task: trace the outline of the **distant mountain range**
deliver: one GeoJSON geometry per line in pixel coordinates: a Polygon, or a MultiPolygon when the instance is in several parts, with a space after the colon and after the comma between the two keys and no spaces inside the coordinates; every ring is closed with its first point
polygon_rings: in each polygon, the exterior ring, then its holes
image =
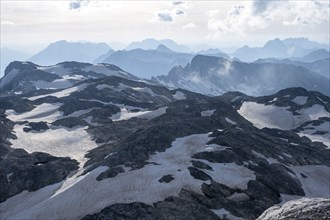
{"type": "MultiPolygon", "coordinates": [[[[269,41],[262,47],[251,48],[247,46],[241,48],[237,50],[232,54],[225,54],[219,49],[215,48],[211,48],[192,53],[187,46],[178,44],[170,39],[158,40],[151,38],[137,42],[133,42],[124,50],[115,51],[104,43],[99,43],[58,41],[51,44],[37,54],[28,59],[28,55],[3,48],[1,53],[6,55],[1,57],[2,63],[1,67],[3,72],[6,65],[15,60],[27,60],[40,65],[51,65],[62,62],[68,61],[72,61],[92,63],[107,63],[119,66],[123,69],[142,78],[149,78],[161,75],[165,75],[175,66],[179,65],[184,66],[189,63],[194,56],[198,54],[223,58],[230,60],[249,62],[253,62],[262,59],[275,59],[279,60],[288,59],[295,61],[294,65],[298,62],[313,62],[321,64],[321,66],[313,65],[299,65],[323,75],[328,75],[326,71],[327,64],[323,59],[329,58],[329,50],[328,46],[311,41],[306,38],[289,38],[281,40],[277,38],[269,41]]],[[[275,61],[279,63],[283,61],[275,61]]]]}
{"type": "Polygon", "coordinates": [[[108,57],[103,60],[102,63],[110,63],[119,66],[125,70],[141,78],[149,78],[160,75],[165,74],[169,72],[173,66],[180,65],[186,65],[191,60],[194,55],[187,53],[178,53],[171,50],[164,45],[160,44],[156,49],[152,50],[137,49],[129,50],[122,50],[111,53],[108,57]]]}
{"type": "Polygon", "coordinates": [[[297,60],[303,62],[313,62],[324,59],[329,59],[330,57],[330,52],[324,49],[320,49],[313,51],[306,55],[300,58],[294,58],[292,59],[297,60]]]}
{"type": "Polygon", "coordinates": [[[40,65],[51,65],[62,62],[67,61],[92,62],[98,57],[106,53],[111,49],[110,46],[104,43],[93,43],[85,42],[87,43],[77,42],[70,42],[62,40],[51,44],[43,50],[38,53],[30,58],[29,61],[36,63],[40,65]]]}
{"type": "Polygon", "coordinates": [[[239,91],[251,95],[265,95],[273,93],[285,88],[294,87],[303,87],[309,90],[316,90],[328,95],[329,93],[329,79],[313,72],[300,66],[278,63],[247,63],[235,61],[231,61],[226,59],[210,56],[198,55],[193,58],[191,62],[184,67],[180,66],[175,67],[165,76],[159,76],[152,79],[154,81],[173,88],[181,88],[200,93],[211,95],[219,95],[229,91],[239,91]]]}
{"type": "MultiPolygon", "coordinates": [[[[325,49],[329,50],[329,45],[320,44],[316,42],[310,41],[306,38],[290,38],[282,40],[276,38],[265,43],[264,47],[256,47],[252,48],[245,46],[237,50],[231,55],[243,61],[248,62],[254,61],[258,59],[265,58],[278,58],[280,59],[294,57],[303,57],[307,55],[315,50],[321,49],[325,49]]],[[[307,58],[303,61],[307,61],[308,57],[307,58]]],[[[320,53],[319,51],[315,53],[320,53]]]]}
{"type": "Polygon", "coordinates": [[[152,50],[156,49],[159,45],[163,45],[170,49],[171,50],[177,52],[186,53],[191,51],[188,46],[178,44],[172,40],[168,39],[158,40],[151,38],[149,38],[144,40],[130,43],[126,48],[126,50],[141,49],[148,50],[152,50]]]}
{"type": "Polygon", "coordinates": [[[303,67],[311,71],[319,74],[324,76],[328,78],[330,78],[330,67],[329,62],[330,64],[330,58],[325,58],[312,62],[303,62],[294,60],[286,59],[281,59],[269,58],[267,59],[260,59],[254,62],[255,63],[275,63],[292,64],[294,65],[303,67]]]}

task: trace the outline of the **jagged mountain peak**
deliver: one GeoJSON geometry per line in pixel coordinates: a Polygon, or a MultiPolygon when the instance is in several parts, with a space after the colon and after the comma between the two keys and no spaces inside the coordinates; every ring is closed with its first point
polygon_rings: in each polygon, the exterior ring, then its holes
{"type": "Polygon", "coordinates": [[[239,91],[249,95],[269,95],[285,88],[294,87],[302,87],[309,90],[319,91],[326,95],[329,94],[329,88],[328,79],[311,71],[299,66],[289,64],[275,63],[246,63],[237,61],[233,61],[213,56],[197,55],[191,61],[191,62],[182,69],[175,68],[171,70],[167,76],[160,76],[153,79],[153,80],[166,85],[172,88],[184,88],[191,91],[203,93],[209,95],[220,95],[229,91],[239,91]]]}

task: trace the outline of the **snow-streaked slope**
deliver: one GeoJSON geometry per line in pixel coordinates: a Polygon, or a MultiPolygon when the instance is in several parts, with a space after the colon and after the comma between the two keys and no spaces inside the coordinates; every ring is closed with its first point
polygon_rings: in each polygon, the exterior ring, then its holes
{"type": "Polygon", "coordinates": [[[311,107],[302,109],[297,112],[301,115],[293,115],[293,113],[288,110],[288,107],[280,107],[273,105],[267,105],[261,104],[254,102],[244,102],[241,107],[238,111],[239,114],[251,122],[252,122],[255,127],[260,128],[268,127],[269,128],[276,128],[284,130],[290,130],[295,128],[305,122],[311,120],[315,120],[321,117],[329,117],[329,112],[326,111],[323,106],[315,104],[311,107]]]}
{"type": "Polygon", "coordinates": [[[73,83],[69,81],[71,80],[65,79],[58,79],[51,82],[47,82],[47,81],[40,80],[33,82],[33,85],[38,89],[60,89],[67,88],[73,86],[73,83]]]}
{"type": "Polygon", "coordinates": [[[330,167],[326,166],[316,165],[311,165],[307,166],[291,166],[290,169],[295,172],[295,177],[302,183],[302,187],[307,197],[330,197],[330,167]]]}
{"type": "Polygon", "coordinates": [[[30,111],[18,114],[14,110],[10,109],[6,111],[7,117],[11,120],[16,122],[17,121],[24,121],[35,122],[44,121],[50,123],[56,121],[56,120],[61,118],[63,114],[59,111],[58,110],[62,105],[62,103],[44,103],[42,104],[37,106],[33,109],[30,111]]]}
{"type": "Polygon", "coordinates": [[[65,97],[70,95],[71,93],[80,91],[86,88],[87,86],[88,85],[84,83],[76,86],[71,87],[67,89],[62,90],[58,92],[52,93],[49,94],[36,96],[31,97],[27,98],[32,101],[49,96],[53,96],[59,98],[65,97]]]}
{"type": "Polygon", "coordinates": [[[318,217],[324,219],[328,219],[330,212],[330,198],[304,198],[296,200],[290,201],[281,206],[276,205],[266,210],[257,220],[277,220],[298,219],[318,219],[318,217]]]}
{"type": "MultiPolygon", "coordinates": [[[[87,174],[70,181],[71,185],[67,185],[64,190],[60,190],[60,193],[56,194],[53,189],[60,186],[55,186],[51,189],[45,187],[33,192],[24,192],[6,200],[1,206],[0,209],[3,218],[8,219],[79,219],[85,215],[95,213],[108,206],[115,203],[119,203],[142,202],[148,204],[163,200],[171,196],[177,196],[182,189],[187,189],[198,193],[202,193],[201,186],[203,182],[210,182],[198,180],[191,176],[187,168],[191,166],[191,156],[208,148],[207,142],[212,139],[206,134],[197,134],[181,138],[177,138],[165,152],[158,152],[154,155],[150,156],[149,163],[145,167],[137,170],[127,170],[123,173],[119,174],[114,178],[109,178],[99,181],[95,180],[97,176],[109,168],[100,166],[87,174]],[[165,175],[170,175],[174,178],[170,184],[158,182],[158,180],[165,175]],[[13,206],[16,203],[20,205],[13,206]]],[[[234,188],[246,188],[247,182],[255,179],[254,173],[245,167],[234,164],[216,164],[208,162],[208,165],[212,166],[214,171],[208,171],[208,175],[212,176],[215,180],[234,188]]]]}
{"type": "Polygon", "coordinates": [[[7,69],[7,73],[0,81],[0,88],[4,94],[14,94],[21,91],[24,93],[35,92],[41,89],[48,90],[63,89],[71,87],[85,80],[91,79],[89,80],[97,79],[109,76],[115,76],[132,80],[139,80],[139,78],[131,74],[126,72],[118,67],[110,64],[97,64],[81,63],[72,61],[64,62],[49,66],[42,66],[29,62],[14,61],[9,64],[7,69]]]}
{"type": "Polygon", "coordinates": [[[300,131],[298,134],[298,135],[307,137],[313,141],[316,141],[321,142],[327,146],[329,149],[330,147],[330,122],[328,121],[326,121],[321,124],[316,126],[310,125],[306,127],[304,127],[304,130],[300,131]]]}

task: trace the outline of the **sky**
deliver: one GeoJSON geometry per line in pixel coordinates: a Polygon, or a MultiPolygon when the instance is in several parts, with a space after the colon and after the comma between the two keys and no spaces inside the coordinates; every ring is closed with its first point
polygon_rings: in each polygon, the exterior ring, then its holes
{"type": "Polygon", "coordinates": [[[218,48],[240,47],[244,45],[255,46],[261,46],[268,40],[278,38],[283,39],[289,37],[305,37],[323,43],[329,43],[329,0],[305,0],[301,1],[295,0],[287,1],[283,0],[271,1],[264,0],[238,1],[234,0],[230,1],[125,1],[67,0],[58,1],[54,0],[35,1],[1,0],[1,47],[6,47],[30,53],[34,53],[43,48],[52,42],[60,40],[100,42],[106,42],[117,50],[133,41],[139,41],[146,38],[171,39],[179,43],[194,46],[208,45],[218,48]]]}

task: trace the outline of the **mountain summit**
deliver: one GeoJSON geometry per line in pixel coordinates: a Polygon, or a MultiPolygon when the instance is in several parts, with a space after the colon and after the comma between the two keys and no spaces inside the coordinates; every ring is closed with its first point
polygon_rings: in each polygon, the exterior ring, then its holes
{"type": "Polygon", "coordinates": [[[111,49],[108,45],[104,43],[74,42],[70,42],[63,40],[52,43],[43,50],[38,53],[30,58],[29,61],[36,63],[40,65],[52,65],[52,64],[66,61],[91,62],[101,55],[106,53],[111,49]]]}

